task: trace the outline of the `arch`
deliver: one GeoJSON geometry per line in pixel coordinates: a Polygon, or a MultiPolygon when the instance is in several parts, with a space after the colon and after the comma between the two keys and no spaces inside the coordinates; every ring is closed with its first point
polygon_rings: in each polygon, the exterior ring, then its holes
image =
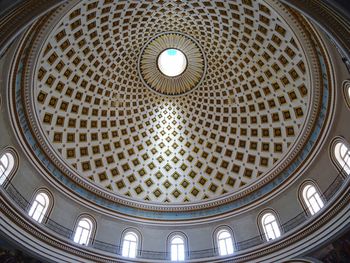
{"type": "Polygon", "coordinates": [[[17,154],[12,148],[8,147],[1,151],[0,154],[0,185],[6,184],[7,180],[8,182],[14,174],[18,166],[18,159],[17,154]]]}
{"type": "Polygon", "coordinates": [[[299,189],[299,194],[298,192],[299,199],[301,202],[305,210],[311,215],[313,215],[323,208],[324,204],[324,200],[323,202],[321,195],[321,192],[318,187],[313,181],[309,180],[307,180],[307,181],[303,183],[299,189]]]}
{"type": "Polygon", "coordinates": [[[124,230],[122,237],[122,243],[121,241],[122,247],[122,256],[125,257],[132,258],[136,258],[140,249],[141,245],[141,235],[139,231],[135,229],[129,229],[131,228],[124,230]]]}
{"type": "Polygon", "coordinates": [[[29,216],[39,223],[41,223],[45,216],[47,219],[47,215],[50,210],[51,210],[53,202],[53,197],[51,193],[47,190],[45,189],[41,189],[37,191],[36,192],[36,193],[29,210],[28,213],[29,216]]]}
{"type": "Polygon", "coordinates": [[[350,80],[345,80],[345,82],[344,80],[342,84],[343,90],[343,94],[346,104],[348,107],[349,109],[350,107],[350,80]]]}
{"type": "Polygon", "coordinates": [[[331,153],[331,159],[343,176],[348,176],[350,173],[350,146],[348,143],[344,138],[340,137],[336,137],[332,142],[330,147],[331,153]]]}
{"type": "Polygon", "coordinates": [[[186,258],[186,251],[188,251],[188,241],[187,237],[184,233],[180,232],[172,232],[168,237],[168,245],[170,253],[170,260],[173,261],[184,261],[186,258]]]}
{"type": "Polygon", "coordinates": [[[234,245],[234,241],[232,229],[226,226],[222,226],[217,228],[214,232],[214,241],[215,245],[218,249],[218,253],[220,256],[224,256],[233,254],[235,249],[234,245]]]}
{"type": "Polygon", "coordinates": [[[280,226],[277,214],[274,210],[270,209],[265,210],[259,214],[258,219],[258,223],[261,234],[264,236],[266,241],[271,241],[280,237],[282,232],[280,226]]]}
{"type": "Polygon", "coordinates": [[[85,214],[80,216],[79,215],[76,225],[73,238],[73,241],[78,244],[82,245],[87,246],[92,243],[92,239],[94,238],[94,234],[96,230],[96,222],[95,220],[92,216],[85,214]]]}

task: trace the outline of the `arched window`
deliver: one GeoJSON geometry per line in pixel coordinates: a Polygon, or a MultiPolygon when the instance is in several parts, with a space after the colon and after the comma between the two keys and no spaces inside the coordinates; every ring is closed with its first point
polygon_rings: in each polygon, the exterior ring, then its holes
{"type": "Polygon", "coordinates": [[[8,152],[7,152],[3,154],[0,159],[0,185],[2,185],[13,169],[14,167],[14,158],[12,154],[8,152]]]}
{"type": "Polygon", "coordinates": [[[75,234],[74,237],[74,242],[82,245],[86,245],[86,247],[89,243],[90,237],[93,230],[93,225],[92,221],[88,218],[85,217],[80,219],[76,228],[75,234]]]}
{"type": "Polygon", "coordinates": [[[28,215],[38,222],[41,223],[46,213],[49,206],[50,200],[47,194],[43,192],[39,192],[36,196],[30,209],[28,215]]]}
{"type": "Polygon", "coordinates": [[[185,259],[185,241],[183,237],[179,235],[176,235],[171,238],[170,246],[171,252],[171,261],[184,261],[185,259]]]}
{"type": "Polygon", "coordinates": [[[302,193],[302,195],[303,199],[311,214],[312,215],[313,215],[319,211],[324,205],[323,201],[322,201],[318,192],[314,186],[310,184],[308,184],[303,188],[302,193]]]}
{"type": "Polygon", "coordinates": [[[348,147],[343,143],[342,142],[338,142],[335,146],[334,149],[334,153],[337,161],[344,171],[349,175],[350,173],[350,151],[348,147]]]}
{"type": "Polygon", "coordinates": [[[347,105],[350,109],[350,80],[345,80],[343,83],[343,89],[345,100],[347,104],[347,105]]]}
{"type": "Polygon", "coordinates": [[[261,218],[261,222],[265,236],[267,241],[276,239],[276,238],[280,237],[281,233],[275,216],[270,212],[266,212],[261,218]]]}
{"type": "Polygon", "coordinates": [[[135,258],[137,254],[138,244],[138,236],[136,233],[132,232],[127,232],[124,237],[123,239],[122,252],[122,256],[131,258],[135,258]]]}
{"type": "Polygon", "coordinates": [[[224,256],[228,255],[233,254],[234,250],[233,245],[233,241],[230,232],[226,230],[220,230],[217,235],[217,240],[219,251],[220,256],[224,256]]]}

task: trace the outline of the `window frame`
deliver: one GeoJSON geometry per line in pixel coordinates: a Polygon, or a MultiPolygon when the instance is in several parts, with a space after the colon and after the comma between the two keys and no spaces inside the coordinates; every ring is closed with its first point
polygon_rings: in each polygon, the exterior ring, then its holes
{"type": "Polygon", "coordinates": [[[334,147],[334,154],[337,161],[340,166],[342,171],[343,171],[348,175],[350,175],[350,148],[343,142],[337,142],[334,147]],[[342,151],[345,147],[345,156],[342,156],[342,151]],[[339,157],[338,155],[339,153],[339,157]],[[347,157],[349,158],[346,158],[347,157]]]}
{"type": "Polygon", "coordinates": [[[136,230],[138,229],[130,228],[128,228],[123,231],[120,244],[121,251],[120,252],[121,256],[125,257],[126,258],[136,258],[140,255],[141,247],[142,241],[141,243],[142,237],[140,231],[136,230]],[[136,246],[135,257],[130,257],[130,241],[129,244],[129,248],[128,250],[129,252],[127,256],[123,255],[124,252],[125,240],[126,242],[125,237],[129,234],[131,234],[135,236],[136,238],[136,246]]]}
{"type": "Polygon", "coordinates": [[[75,224],[74,231],[72,235],[72,240],[76,245],[85,246],[90,246],[93,244],[95,236],[97,225],[96,220],[91,215],[87,214],[83,214],[79,216],[78,216],[76,221],[75,224]],[[75,240],[79,226],[79,223],[83,220],[87,220],[91,222],[91,227],[89,235],[88,233],[88,238],[86,244],[84,242],[83,244],[80,242],[82,234],[82,232],[80,235],[79,242],[76,242],[75,240]]]}
{"type": "MultiPolygon", "coordinates": [[[[329,148],[330,156],[331,159],[336,169],[342,177],[344,179],[349,176],[350,176],[350,173],[349,173],[348,173],[344,170],[342,165],[339,161],[336,152],[336,148],[339,143],[341,143],[347,147],[348,151],[350,151],[350,146],[346,139],[340,136],[336,136],[332,141],[329,148]]],[[[350,164],[346,165],[349,167],[349,172],[350,172],[350,164]]]]}
{"type": "Polygon", "coordinates": [[[268,208],[259,213],[257,220],[258,220],[258,227],[260,232],[261,238],[267,242],[272,242],[281,238],[283,234],[283,229],[278,215],[276,211],[270,208],[268,208]],[[273,228],[273,230],[275,237],[276,238],[269,239],[268,236],[267,230],[263,222],[264,217],[269,214],[271,214],[274,218],[278,228],[279,234],[279,236],[277,236],[273,228]]]}
{"type": "Polygon", "coordinates": [[[344,99],[349,110],[350,108],[350,80],[344,80],[342,84],[342,88],[343,94],[344,99]]]}
{"type": "Polygon", "coordinates": [[[326,203],[323,196],[322,192],[316,183],[317,182],[315,182],[311,180],[306,180],[308,181],[304,181],[300,186],[298,190],[298,198],[304,210],[307,215],[312,216],[316,214],[321,210],[322,210],[326,203]],[[305,200],[304,192],[306,187],[308,187],[309,186],[314,187],[322,203],[322,205],[318,211],[316,213],[313,208],[311,204],[307,204],[310,202],[307,200],[305,200]],[[311,210],[310,208],[312,208],[312,212],[311,210]]]}
{"type": "Polygon", "coordinates": [[[28,212],[28,214],[31,218],[39,223],[41,223],[44,218],[49,206],[50,202],[49,196],[44,192],[39,192],[35,197],[32,203],[28,212]],[[39,197],[43,199],[44,200],[39,200],[39,197]],[[40,202],[43,201],[43,203],[40,202]]]}
{"type": "Polygon", "coordinates": [[[40,224],[45,224],[48,220],[54,205],[54,197],[52,193],[46,188],[38,188],[33,194],[31,200],[26,209],[27,213],[28,216],[34,221],[40,224]],[[33,211],[31,216],[30,214],[34,204],[34,202],[37,202],[36,199],[39,194],[45,194],[48,198],[48,204],[44,212],[41,212],[42,216],[42,218],[39,217],[40,220],[37,220],[33,218],[34,213],[33,211]]]}
{"type": "Polygon", "coordinates": [[[183,262],[187,260],[189,256],[188,253],[189,249],[188,244],[188,239],[184,232],[173,232],[168,236],[167,241],[167,249],[169,257],[169,260],[172,262],[183,262]],[[183,241],[183,259],[178,259],[179,257],[179,253],[177,253],[177,256],[176,255],[177,260],[173,260],[173,256],[172,252],[173,250],[173,246],[176,245],[177,247],[177,252],[178,252],[178,246],[180,245],[175,244],[174,245],[172,241],[176,238],[181,238],[183,241]]]}
{"type": "Polygon", "coordinates": [[[13,159],[13,164],[10,170],[7,175],[4,175],[5,178],[3,182],[2,183],[0,178],[0,187],[6,188],[8,184],[12,179],[15,174],[17,173],[18,167],[18,156],[16,151],[11,147],[6,147],[0,151],[0,160],[2,156],[6,154],[10,154],[13,159]]]}
{"type": "MultiPolygon", "coordinates": [[[[213,234],[214,246],[217,252],[216,253],[220,256],[222,257],[229,256],[233,255],[237,249],[236,248],[235,240],[234,235],[232,229],[228,226],[220,226],[215,230],[213,234]],[[229,233],[232,245],[232,253],[229,253],[229,249],[227,249],[227,242],[225,241],[225,245],[226,250],[227,254],[223,255],[221,254],[220,241],[219,236],[222,232],[226,232],[229,233]]],[[[227,238],[224,240],[229,239],[227,238]]]]}

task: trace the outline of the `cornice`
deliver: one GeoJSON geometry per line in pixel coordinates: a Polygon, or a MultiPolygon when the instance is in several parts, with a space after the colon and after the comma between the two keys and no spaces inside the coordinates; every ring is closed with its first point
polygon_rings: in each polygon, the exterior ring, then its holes
{"type": "Polygon", "coordinates": [[[2,53],[11,42],[24,28],[32,23],[46,12],[65,2],[65,0],[26,0],[12,7],[7,13],[0,17],[0,57],[2,53]]]}
{"type": "Polygon", "coordinates": [[[321,26],[338,44],[342,49],[342,51],[346,54],[348,59],[350,59],[350,25],[349,21],[338,13],[329,5],[327,5],[328,0],[308,0],[304,1],[294,0],[281,0],[281,2],[292,7],[301,12],[321,26]]]}
{"type": "MultiPolygon", "coordinates": [[[[313,121],[309,122],[305,128],[305,133],[303,137],[299,138],[301,142],[297,147],[291,150],[291,154],[279,168],[275,170],[256,184],[236,194],[230,196],[221,198],[212,202],[205,202],[198,204],[183,205],[179,206],[165,205],[167,206],[143,204],[138,202],[134,202],[126,198],[112,196],[108,193],[104,191],[103,192],[87,183],[76,176],[68,169],[59,162],[55,162],[55,164],[65,175],[69,175],[74,179],[76,183],[80,184],[92,194],[101,196],[106,199],[122,204],[122,205],[134,207],[140,210],[148,211],[171,212],[182,212],[208,209],[215,207],[221,206],[242,198],[252,193],[256,193],[260,188],[270,182],[283,172],[287,168],[289,164],[299,160],[296,154],[302,150],[306,142],[309,142],[310,134],[314,128],[316,119],[313,121]]],[[[318,87],[322,86],[320,77],[322,73],[318,71],[318,67],[312,67],[313,75],[316,76],[312,85],[318,87]]],[[[319,63],[318,58],[312,56],[309,61],[310,65],[318,65],[319,63]]],[[[315,118],[318,114],[321,106],[313,108],[313,112],[309,113],[313,116],[311,119],[315,118]]],[[[309,41],[306,48],[312,53],[316,53],[316,52],[309,41]]],[[[288,18],[298,23],[300,32],[302,27],[295,17],[291,16],[288,18]]],[[[41,138],[37,128],[33,128],[33,132],[36,134],[36,138],[41,138]]],[[[54,160],[55,155],[49,154],[47,159],[54,160]]],[[[315,94],[315,98],[321,98],[321,93],[315,94]]],[[[36,123],[29,115],[30,123],[36,123]]],[[[27,76],[26,80],[28,85],[30,81],[27,76]]],[[[303,37],[308,38],[305,34],[303,37]]],[[[31,105],[31,103],[27,103],[27,105],[31,105]]],[[[44,144],[40,143],[41,147],[44,144]]],[[[28,94],[26,97],[28,101],[28,94]]],[[[28,112],[31,108],[28,108],[28,112]]]]}
{"type": "MultiPolygon", "coordinates": [[[[311,250],[322,241],[317,235],[311,238],[312,235],[323,229],[333,229],[335,220],[339,224],[343,224],[347,222],[349,217],[349,204],[350,198],[349,177],[347,177],[340,189],[329,201],[326,207],[320,211],[322,212],[308,219],[304,224],[297,226],[295,230],[286,233],[279,239],[274,242],[265,243],[256,247],[250,249],[237,252],[235,256],[223,259],[217,258],[206,258],[205,261],[216,262],[254,262],[260,259],[263,261],[271,255],[281,258],[288,257],[280,254],[284,249],[295,248],[294,244],[300,241],[307,242],[311,242],[316,238],[317,242],[312,242],[314,244],[302,249],[311,250]],[[345,213],[348,216],[344,218],[345,213]]],[[[158,262],[158,260],[149,260],[140,258],[133,260],[127,260],[113,256],[109,253],[90,248],[78,247],[72,243],[67,241],[53,232],[47,230],[44,226],[31,221],[8,197],[1,188],[0,205],[0,211],[7,217],[0,220],[4,228],[5,226],[4,222],[8,222],[6,227],[8,231],[15,228],[9,222],[11,222],[26,232],[25,236],[31,241],[38,240],[45,243],[44,250],[58,249],[64,251],[68,255],[95,262],[158,262]]],[[[189,260],[186,262],[203,262],[203,258],[194,260],[189,260]]],[[[293,257],[300,255],[295,252],[291,252],[293,257]]],[[[326,234],[332,236],[337,232],[333,232],[326,234]]],[[[24,246],[28,247],[28,243],[22,241],[24,246]]],[[[25,235],[21,230],[20,235],[25,235]]]]}

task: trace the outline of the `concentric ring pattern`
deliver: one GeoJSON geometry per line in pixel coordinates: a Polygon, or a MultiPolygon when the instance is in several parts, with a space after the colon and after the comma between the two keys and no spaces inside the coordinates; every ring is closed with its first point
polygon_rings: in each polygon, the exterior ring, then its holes
{"type": "Polygon", "coordinates": [[[150,40],[150,42],[146,44],[140,55],[139,70],[141,77],[144,81],[146,86],[160,94],[169,95],[182,95],[196,88],[204,77],[206,65],[205,57],[199,45],[189,36],[179,33],[174,32],[172,33],[163,33],[150,40]],[[186,56],[187,62],[187,66],[184,72],[178,76],[174,77],[168,77],[161,72],[157,65],[159,55],[165,50],[171,48],[178,49],[186,56]]]}
{"type": "Polygon", "coordinates": [[[298,39],[292,29],[293,25],[286,24],[281,14],[288,14],[285,8],[274,1],[253,1],[249,0],[227,1],[134,1],[88,0],[79,2],[55,24],[38,56],[33,91],[34,105],[37,121],[33,124],[40,128],[43,141],[60,163],[68,167],[71,172],[67,176],[77,176],[94,184],[96,188],[114,195],[128,197],[138,201],[166,203],[196,202],[213,199],[236,192],[256,182],[279,167],[292,152],[293,148],[303,136],[303,129],[313,105],[311,99],[310,74],[307,68],[308,62],[298,39]],[[141,50],[149,40],[161,33],[171,31],[181,32],[194,38],[203,49],[207,60],[207,67],[205,77],[197,89],[181,97],[167,97],[156,94],[147,88],[138,73],[138,60],[141,50]],[[274,8],[280,8],[278,13],[269,5],[274,2],[274,8]]]}

